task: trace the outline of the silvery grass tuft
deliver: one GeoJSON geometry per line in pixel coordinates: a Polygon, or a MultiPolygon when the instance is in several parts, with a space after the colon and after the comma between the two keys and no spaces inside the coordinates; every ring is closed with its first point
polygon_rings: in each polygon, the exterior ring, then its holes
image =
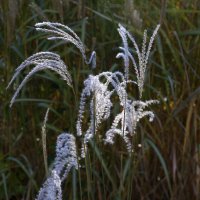
{"type": "Polygon", "coordinates": [[[49,69],[56,72],[57,73],[66,81],[69,86],[71,86],[71,77],[67,69],[67,67],[62,60],[61,60],[59,55],[51,52],[41,52],[33,55],[27,59],[16,69],[14,74],[12,78],[7,87],[8,88],[21,72],[24,69],[29,66],[34,65],[36,66],[26,75],[26,76],[18,87],[12,98],[10,103],[10,107],[12,106],[14,102],[20,91],[25,84],[32,75],[39,71],[46,70],[44,69],[49,69]]]}
{"type": "MultiPolygon", "coordinates": [[[[75,136],[82,138],[81,158],[84,158],[87,152],[88,146],[88,142],[93,139],[103,121],[107,120],[111,117],[113,104],[112,97],[117,95],[121,108],[120,112],[115,116],[110,128],[102,134],[105,138],[104,139],[105,144],[114,144],[114,139],[117,134],[124,140],[128,152],[131,153],[133,151],[132,142],[134,133],[135,134],[137,125],[142,118],[148,117],[151,122],[154,118],[154,113],[147,109],[150,105],[159,103],[158,100],[142,100],[142,96],[144,88],[145,76],[149,57],[153,42],[159,28],[159,24],[155,29],[147,45],[147,32],[145,29],[141,50],[133,37],[120,23],[118,30],[121,37],[123,46],[119,48],[121,52],[115,57],[123,59],[124,73],[118,71],[112,72],[108,71],[95,75],[90,75],[84,82],[84,86],[81,95],[78,115],[76,125],[76,134],[63,133],[58,136],[56,148],[56,156],[51,173],[43,185],[37,197],[37,200],[62,199],[62,191],[61,187],[62,183],[66,178],[72,167],[78,169],[78,159],[76,141],[75,136]],[[130,98],[127,89],[128,83],[138,88],[139,95],[138,100],[130,98]],[[83,130],[83,120],[85,112],[88,107],[85,103],[89,101],[90,122],[86,131],[83,130]],[[136,80],[131,80],[129,74],[130,68],[134,69],[136,76],[136,80]],[[129,43],[131,43],[136,53],[136,59],[130,50],[129,43]]],[[[32,75],[39,71],[49,69],[57,73],[71,87],[73,87],[71,77],[67,67],[58,54],[51,52],[41,52],[35,54],[24,61],[16,70],[8,86],[9,87],[25,67],[34,65],[33,69],[27,74],[16,90],[10,102],[10,107],[14,103],[21,89],[32,75]]],[[[79,50],[86,64],[91,64],[93,68],[96,67],[96,53],[92,51],[90,58],[87,59],[85,47],[76,33],[67,26],[57,23],[43,22],[35,24],[36,30],[44,32],[48,35],[47,39],[52,40],[62,40],[74,44],[79,50]]]]}
{"type": "Polygon", "coordinates": [[[61,184],[63,182],[67,176],[71,168],[74,167],[78,170],[77,155],[76,150],[75,137],[72,135],[68,133],[63,133],[58,136],[57,140],[56,151],[56,156],[55,160],[53,164],[53,168],[51,174],[47,179],[40,190],[38,195],[37,200],[52,200],[60,200],[62,199],[62,195],[61,184]]]}

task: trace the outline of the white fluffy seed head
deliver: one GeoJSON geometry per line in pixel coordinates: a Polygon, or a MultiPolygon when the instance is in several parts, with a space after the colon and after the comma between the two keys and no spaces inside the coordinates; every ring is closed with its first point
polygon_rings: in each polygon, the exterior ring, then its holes
{"type": "Polygon", "coordinates": [[[61,180],[59,176],[54,169],[51,174],[48,178],[43,185],[43,187],[41,188],[37,197],[36,200],[62,200],[62,193],[61,184],[61,180]]]}
{"type": "Polygon", "coordinates": [[[24,69],[30,66],[35,65],[35,66],[26,76],[20,84],[14,94],[12,98],[10,103],[10,107],[12,106],[15,100],[19,93],[22,88],[26,83],[36,72],[48,69],[53,71],[60,75],[62,79],[64,79],[70,87],[72,82],[71,79],[71,77],[67,69],[67,67],[64,63],[60,58],[60,56],[54,53],[50,52],[39,52],[41,53],[37,53],[28,58],[16,69],[14,74],[12,78],[7,87],[7,89],[22,71],[24,69]]]}
{"type": "Polygon", "coordinates": [[[144,90],[144,85],[146,70],[150,53],[153,43],[154,40],[160,26],[161,25],[157,25],[151,37],[147,48],[147,32],[145,29],[144,33],[142,47],[142,49],[140,50],[133,36],[120,24],[119,25],[118,31],[122,39],[123,45],[124,46],[119,48],[124,52],[117,54],[117,58],[119,58],[119,57],[123,58],[125,71],[125,76],[127,80],[129,76],[129,66],[131,62],[134,68],[137,78],[137,82],[139,93],[139,97],[142,98],[143,88],[144,90]],[[137,64],[134,58],[134,57],[129,50],[128,42],[128,38],[131,41],[136,51],[137,56],[138,60],[138,62],[137,64]]]}
{"type": "Polygon", "coordinates": [[[131,142],[128,136],[128,135],[132,137],[136,130],[137,125],[141,119],[148,115],[149,119],[149,122],[153,121],[154,117],[154,113],[151,111],[146,111],[145,108],[152,104],[155,104],[159,102],[157,100],[141,101],[131,101],[127,100],[126,102],[126,106],[122,112],[117,115],[114,120],[111,127],[106,133],[106,137],[104,141],[107,143],[113,144],[115,135],[120,135],[126,144],[127,150],[129,152],[133,151],[132,150],[131,142]]]}
{"type": "Polygon", "coordinates": [[[57,139],[56,152],[56,157],[54,162],[54,166],[53,168],[56,172],[61,178],[61,180],[64,180],[67,176],[71,168],[73,167],[77,169],[78,169],[77,156],[76,148],[75,137],[72,135],[68,133],[63,133],[59,135],[57,139]]]}
{"type": "Polygon", "coordinates": [[[79,50],[81,53],[84,60],[86,64],[92,64],[92,68],[95,68],[96,66],[96,52],[94,51],[92,52],[90,57],[89,60],[87,60],[85,48],[85,46],[77,35],[72,29],[65,25],[58,23],[46,22],[42,22],[40,23],[36,23],[36,25],[35,26],[37,31],[40,31],[48,34],[49,35],[48,39],[51,40],[57,40],[57,39],[66,41],[67,42],[74,44],[79,50]]]}

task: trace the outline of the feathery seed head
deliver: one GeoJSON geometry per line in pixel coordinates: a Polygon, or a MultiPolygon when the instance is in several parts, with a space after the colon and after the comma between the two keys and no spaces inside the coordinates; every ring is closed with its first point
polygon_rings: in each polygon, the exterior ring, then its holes
{"type": "Polygon", "coordinates": [[[144,85],[146,70],[146,69],[148,62],[149,56],[152,46],[154,40],[160,26],[158,24],[152,35],[150,39],[148,47],[146,49],[147,37],[147,32],[145,29],[144,33],[142,47],[141,52],[133,36],[120,24],[119,25],[118,31],[122,39],[123,45],[123,47],[120,47],[121,53],[118,53],[116,57],[118,58],[122,57],[124,62],[125,72],[125,78],[128,79],[129,75],[129,66],[131,62],[134,68],[137,78],[137,82],[139,93],[140,98],[142,98],[143,89],[144,85]],[[136,51],[137,56],[138,60],[138,62],[137,64],[134,58],[134,57],[129,50],[128,42],[128,38],[131,41],[136,51]]]}
{"type": "Polygon", "coordinates": [[[72,135],[68,133],[63,133],[59,135],[57,139],[56,152],[56,156],[53,169],[54,169],[59,176],[60,176],[61,180],[64,180],[67,176],[71,168],[74,167],[77,169],[78,169],[77,157],[76,148],[75,137],[72,135]]]}
{"type": "Polygon", "coordinates": [[[10,107],[12,106],[15,100],[19,93],[22,88],[30,78],[32,76],[37,72],[40,71],[48,69],[53,71],[60,75],[62,79],[64,79],[70,87],[71,85],[71,77],[67,69],[67,67],[64,63],[60,58],[60,56],[54,53],[50,52],[41,52],[33,55],[27,59],[16,69],[14,74],[12,78],[7,87],[8,88],[21,72],[21,71],[27,67],[32,66],[30,65],[35,65],[35,66],[25,77],[18,87],[12,98],[10,103],[10,107]]]}
{"type": "Polygon", "coordinates": [[[55,170],[53,170],[51,175],[50,176],[45,182],[43,185],[43,187],[41,188],[37,197],[36,200],[62,200],[62,195],[61,184],[61,180],[59,176],[58,175],[55,170]]]}
{"type": "Polygon", "coordinates": [[[90,60],[87,60],[85,48],[85,46],[75,32],[67,26],[64,25],[59,23],[45,22],[41,22],[43,23],[36,23],[35,26],[37,31],[40,31],[46,33],[50,35],[47,39],[50,40],[57,40],[57,39],[66,41],[67,42],[74,44],[79,50],[81,53],[84,60],[86,64],[92,64],[92,68],[95,68],[96,66],[96,52],[93,51],[89,59],[90,60]]]}

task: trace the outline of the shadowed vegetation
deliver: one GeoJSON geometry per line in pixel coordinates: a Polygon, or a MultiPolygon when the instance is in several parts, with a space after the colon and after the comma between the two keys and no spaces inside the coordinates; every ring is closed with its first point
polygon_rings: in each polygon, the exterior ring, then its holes
{"type": "MultiPolygon", "coordinates": [[[[117,31],[118,23],[123,24],[135,37],[137,42],[141,45],[144,28],[151,33],[159,22],[161,25],[150,56],[147,76],[143,93],[143,99],[158,99],[161,103],[153,107],[156,117],[152,123],[145,119],[138,126],[133,140],[134,146],[134,154],[129,158],[123,141],[118,137],[114,145],[104,145],[100,138],[95,137],[95,143],[89,143],[89,152],[82,164],[82,168],[71,173],[63,186],[63,199],[99,199],[150,199],[167,199],[186,200],[200,198],[200,76],[200,6],[198,0],[189,1],[185,0],[151,1],[137,0],[133,1],[129,0],[102,0],[98,1],[70,0],[41,0],[29,1],[8,0],[0,2],[0,126],[0,199],[34,199],[45,178],[45,166],[43,157],[41,127],[47,108],[49,107],[49,115],[47,123],[47,145],[48,165],[51,169],[55,153],[56,136],[64,131],[75,133],[79,101],[84,81],[90,73],[96,74],[105,71],[123,70],[122,61],[115,58],[121,45],[121,39],[117,31]],[[58,53],[67,66],[72,78],[73,91],[58,75],[50,71],[46,71],[35,74],[22,90],[12,108],[8,108],[13,92],[29,71],[27,68],[17,79],[14,85],[9,90],[5,90],[15,70],[26,58],[40,51],[52,51],[58,53]],[[84,62],[79,52],[76,48],[61,41],[46,41],[43,33],[35,31],[34,24],[43,21],[59,22],[65,24],[75,31],[86,46],[86,53],[88,57],[94,49],[97,54],[97,69],[90,69],[84,62]]],[[[129,93],[134,97],[139,95],[137,90],[128,87],[129,93]]],[[[98,131],[104,133],[107,125],[113,122],[108,120],[98,131]]],[[[135,79],[134,69],[130,69],[130,78],[135,79]]],[[[120,109],[116,106],[116,112],[120,109]]]]}

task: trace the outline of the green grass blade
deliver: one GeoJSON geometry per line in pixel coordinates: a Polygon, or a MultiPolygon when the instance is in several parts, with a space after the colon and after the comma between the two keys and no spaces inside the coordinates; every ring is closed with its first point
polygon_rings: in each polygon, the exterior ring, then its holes
{"type": "Polygon", "coordinates": [[[162,167],[167,180],[168,185],[170,193],[172,194],[172,188],[170,180],[169,171],[167,167],[166,163],[161,153],[158,148],[153,142],[153,141],[147,138],[145,139],[145,143],[149,145],[151,148],[152,146],[152,148],[156,154],[160,162],[162,167]]]}

